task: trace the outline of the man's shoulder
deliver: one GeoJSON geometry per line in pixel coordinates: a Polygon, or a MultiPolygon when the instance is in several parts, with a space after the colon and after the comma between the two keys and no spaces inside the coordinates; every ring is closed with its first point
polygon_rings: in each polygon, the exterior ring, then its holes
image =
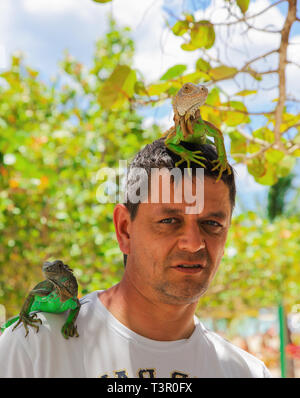
{"type": "MultiPolygon", "coordinates": [[[[29,341],[33,343],[37,338],[40,343],[45,338],[51,336],[55,339],[59,336],[64,339],[61,333],[61,330],[68,317],[68,311],[59,314],[43,312],[36,312],[36,319],[41,319],[41,324],[37,324],[39,328],[37,332],[35,328],[28,326],[29,333],[25,338],[25,329],[23,323],[21,323],[13,330],[16,324],[14,323],[6,329],[0,337],[1,340],[5,339],[10,340],[24,342],[29,341]]],[[[80,300],[81,307],[75,323],[78,325],[78,334],[83,333],[83,327],[86,320],[93,312],[93,307],[95,304],[95,298],[97,295],[97,290],[81,298],[80,300]]],[[[69,338],[69,340],[75,339],[74,336],[73,338],[69,338]]]]}
{"type": "Polygon", "coordinates": [[[228,340],[217,333],[205,327],[201,324],[202,332],[205,338],[207,343],[212,349],[215,353],[221,363],[224,363],[233,374],[236,372],[242,372],[243,376],[241,377],[271,377],[270,373],[263,362],[261,360],[250,353],[237,346],[228,340]]]}

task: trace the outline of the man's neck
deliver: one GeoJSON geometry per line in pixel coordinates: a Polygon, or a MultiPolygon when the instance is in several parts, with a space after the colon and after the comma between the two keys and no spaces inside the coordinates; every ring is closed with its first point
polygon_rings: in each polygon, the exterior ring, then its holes
{"type": "Polygon", "coordinates": [[[159,341],[172,341],[189,338],[193,332],[195,327],[194,322],[194,314],[197,303],[181,305],[173,305],[150,301],[144,296],[135,290],[126,286],[126,282],[122,281],[120,283],[101,293],[97,296],[104,306],[111,312],[114,317],[131,330],[147,338],[159,341]]]}

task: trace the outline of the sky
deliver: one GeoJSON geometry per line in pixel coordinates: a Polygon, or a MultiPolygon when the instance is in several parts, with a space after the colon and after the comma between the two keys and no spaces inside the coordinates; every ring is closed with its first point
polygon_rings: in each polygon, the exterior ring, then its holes
{"type": "MultiPolygon", "coordinates": [[[[35,69],[39,70],[41,79],[48,81],[58,73],[58,62],[62,60],[65,49],[79,61],[86,65],[90,64],[96,40],[106,32],[107,15],[111,12],[120,25],[130,27],[136,46],[134,65],[145,77],[146,82],[158,80],[167,69],[175,64],[187,64],[188,70],[193,70],[195,62],[200,55],[195,52],[186,52],[181,49],[182,39],[173,35],[166,26],[166,21],[172,25],[180,16],[183,9],[195,12],[195,16],[204,19],[208,17],[214,22],[225,21],[225,10],[216,11],[221,0],[145,0],[114,0],[110,3],[102,4],[87,0],[0,0],[0,71],[8,68],[11,54],[17,51],[23,51],[26,63],[35,69]]],[[[221,39],[216,44],[220,55],[226,59],[229,65],[243,64],[245,60],[263,53],[279,45],[279,35],[271,35],[261,32],[252,32],[246,36],[241,33],[235,35],[233,40],[227,40],[228,32],[224,30],[221,35],[221,39]]],[[[266,202],[267,188],[256,183],[243,165],[236,165],[239,210],[247,208],[255,210],[259,205],[266,202]]],[[[163,130],[172,126],[172,110],[170,101],[160,108],[156,108],[153,112],[144,111],[145,126],[155,122],[161,126],[163,130]]],[[[267,15],[256,18],[255,23],[259,26],[267,26],[272,29],[281,29],[287,5],[284,4],[271,8],[267,15]]],[[[274,82],[271,75],[267,84],[271,88],[262,95],[251,96],[247,105],[252,110],[269,110],[277,88],[273,88],[274,82]]],[[[287,75],[288,93],[299,97],[300,87],[299,68],[289,67],[287,75]]],[[[272,3],[268,0],[251,0],[248,14],[257,13],[272,3]]],[[[247,81],[241,79],[238,86],[230,82],[224,82],[223,87],[229,94],[239,91],[247,81]]],[[[300,47],[294,44],[289,46],[288,55],[290,60],[297,60],[300,47]]],[[[300,44],[300,22],[293,27],[291,42],[300,44]]],[[[274,56],[270,56],[262,68],[273,68],[277,61],[274,56]]],[[[254,126],[259,120],[254,121],[254,126]]]]}

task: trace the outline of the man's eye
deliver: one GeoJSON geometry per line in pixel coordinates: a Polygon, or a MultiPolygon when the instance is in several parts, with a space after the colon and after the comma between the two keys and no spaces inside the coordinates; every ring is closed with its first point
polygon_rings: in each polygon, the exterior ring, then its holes
{"type": "Polygon", "coordinates": [[[211,220],[207,220],[206,222],[205,220],[205,224],[210,225],[208,226],[221,227],[223,226],[219,223],[215,221],[211,220]]]}
{"type": "Polygon", "coordinates": [[[173,223],[173,220],[175,223],[176,219],[174,218],[166,218],[161,220],[160,219],[160,223],[170,224],[173,223]]]}

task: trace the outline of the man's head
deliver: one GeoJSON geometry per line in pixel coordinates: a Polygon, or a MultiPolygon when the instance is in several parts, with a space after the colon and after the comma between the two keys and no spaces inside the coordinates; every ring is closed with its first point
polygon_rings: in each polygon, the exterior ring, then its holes
{"type": "MultiPolygon", "coordinates": [[[[202,150],[202,156],[206,158],[204,173],[204,207],[199,214],[185,214],[186,204],[184,197],[181,203],[165,203],[160,200],[158,204],[143,200],[139,203],[128,202],[123,205],[117,205],[114,214],[114,222],[120,247],[123,252],[126,266],[125,273],[131,284],[149,297],[156,297],[158,300],[174,304],[194,302],[205,292],[215,273],[224,253],[224,248],[232,213],[235,203],[235,186],[233,169],[231,174],[224,172],[220,181],[216,182],[218,175],[218,170],[212,171],[214,165],[210,162],[218,158],[217,153],[212,145],[198,145],[183,143],[186,148],[192,150],[202,150]]],[[[131,190],[136,189],[136,174],[130,172],[136,168],[145,169],[146,181],[149,187],[151,170],[164,168],[171,170],[175,168],[175,164],[180,158],[165,147],[163,139],[159,139],[148,145],[137,154],[129,168],[126,191],[130,194],[131,190]]],[[[196,180],[196,169],[201,167],[197,164],[191,163],[193,185],[196,180]]],[[[173,191],[182,193],[177,185],[173,183],[173,191]]],[[[159,190],[164,189],[160,181],[159,190]]],[[[186,164],[180,164],[182,171],[186,164]]]]}

